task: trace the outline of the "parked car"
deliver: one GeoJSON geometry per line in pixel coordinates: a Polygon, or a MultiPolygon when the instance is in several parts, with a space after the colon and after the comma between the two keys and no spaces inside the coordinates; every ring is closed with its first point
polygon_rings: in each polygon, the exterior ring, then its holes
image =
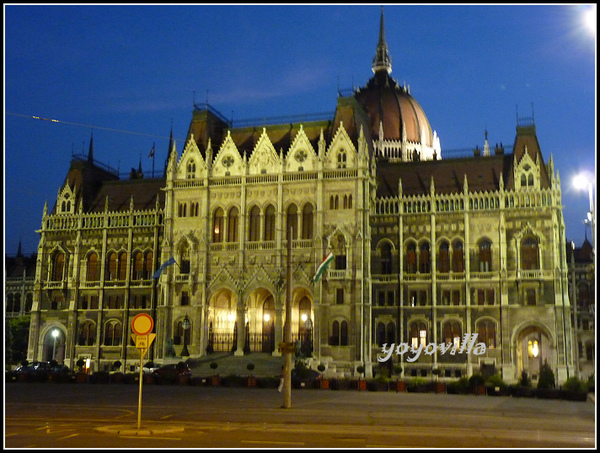
{"type": "MultiPolygon", "coordinates": [[[[155,370],[159,369],[159,366],[154,364],[153,362],[147,362],[147,363],[143,365],[142,370],[144,374],[150,374],[154,372],[155,370]]],[[[140,369],[138,364],[135,369],[135,373],[139,373],[140,369]]]]}
{"type": "Polygon", "coordinates": [[[70,370],[67,366],[49,362],[40,362],[36,361],[24,366],[19,366],[13,372],[15,376],[23,375],[28,380],[46,380],[50,374],[51,375],[69,374],[70,370]]]}
{"type": "Polygon", "coordinates": [[[153,373],[156,375],[161,376],[170,374],[175,375],[186,375],[190,376],[192,372],[188,364],[184,362],[179,362],[178,364],[174,364],[166,365],[154,369],[153,373]]]}

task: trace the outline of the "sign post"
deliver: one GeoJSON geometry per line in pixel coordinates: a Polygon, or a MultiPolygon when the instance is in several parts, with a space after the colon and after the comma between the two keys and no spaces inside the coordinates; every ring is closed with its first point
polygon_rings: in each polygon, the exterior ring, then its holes
{"type": "Polygon", "coordinates": [[[143,373],[143,360],[146,353],[156,336],[156,334],[150,333],[152,331],[154,324],[152,317],[145,313],[140,313],[133,318],[132,323],[132,329],[134,333],[132,337],[136,347],[140,352],[139,384],[138,407],[137,429],[141,429],[141,409],[142,395],[143,373]]]}

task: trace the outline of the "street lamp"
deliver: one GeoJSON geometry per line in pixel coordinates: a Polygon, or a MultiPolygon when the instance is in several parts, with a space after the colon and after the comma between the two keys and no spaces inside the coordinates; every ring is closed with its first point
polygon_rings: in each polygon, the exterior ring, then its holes
{"type": "Polygon", "coordinates": [[[58,329],[54,329],[52,332],[52,335],[54,339],[53,345],[52,360],[55,360],[56,348],[57,339],[59,335],[59,331],[58,329]]]}
{"type": "Polygon", "coordinates": [[[578,174],[573,180],[573,184],[575,188],[579,190],[583,190],[588,189],[589,198],[589,202],[590,208],[585,221],[586,224],[590,224],[591,228],[592,236],[592,246],[595,257],[595,213],[593,195],[593,186],[594,180],[590,178],[584,174],[578,174]]]}
{"type": "Polygon", "coordinates": [[[187,314],[182,321],[183,335],[183,348],[181,354],[182,357],[187,356],[189,356],[189,353],[187,347],[186,335],[187,331],[191,326],[191,323],[188,316],[187,314]]]}

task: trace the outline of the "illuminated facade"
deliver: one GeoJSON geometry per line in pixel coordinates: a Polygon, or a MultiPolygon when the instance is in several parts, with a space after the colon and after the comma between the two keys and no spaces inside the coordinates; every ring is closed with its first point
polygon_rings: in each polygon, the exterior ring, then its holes
{"type": "Polygon", "coordinates": [[[370,375],[384,344],[405,342],[413,346],[458,342],[467,334],[476,334],[486,353],[424,354],[412,363],[394,354],[393,364],[400,362],[405,376],[428,376],[438,368],[443,379],[479,373],[499,373],[511,383],[525,371],[535,379],[541,363],[548,361],[561,383],[575,365],[560,184],[551,161],[544,163],[532,120],[519,120],[512,152],[488,144],[464,158],[444,157],[439,139],[416,100],[393,79],[382,18],[371,80],[348,96],[339,96],[335,112],[328,118],[246,125],[231,124],[209,105],[195,107],[181,155],[171,143],[164,178],[119,180],[117,175],[94,162],[92,145],[87,159],[74,159],[53,211],[43,214],[33,306],[29,351],[31,360],[49,359],[53,338],[50,333],[58,328],[64,359],[71,365],[81,356],[91,357],[96,369],[108,368],[116,359],[129,366],[140,357],[130,340],[130,320],[141,310],[154,316],[157,338],[151,355],[158,363],[176,359],[185,346],[193,359],[219,350],[237,355],[260,352],[278,355],[285,316],[287,242],[292,240],[292,334],[301,353],[327,365],[329,374],[350,375],[362,364],[370,375]],[[316,284],[312,278],[321,260],[331,249],[336,258],[316,284]],[[172,256],[177,261],[154,280],[151,274],[172,256]]]}

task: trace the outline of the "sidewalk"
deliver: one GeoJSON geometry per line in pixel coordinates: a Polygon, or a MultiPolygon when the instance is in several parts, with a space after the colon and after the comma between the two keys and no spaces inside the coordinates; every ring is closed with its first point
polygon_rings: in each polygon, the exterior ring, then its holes
{"type": "Polygon", "coordinates": [[[189,359],[188,362],[192,371],[192,376],[208,376],[216,373],[221,376],[234,375],[243,376],[251,374],[257,377],[266,377],[279,376],[284,360],[282,356],[277,357],[267,353],[252,353],[241,356],[236,356],[231,353],[215,353],[196,359],[189,359]],[[218,363],[218,367],[214,371],[209,367],[212,362],[218,363]],[[246,368],[249,363],[255,364],[254,370],[251,372],[246,368]]]}

